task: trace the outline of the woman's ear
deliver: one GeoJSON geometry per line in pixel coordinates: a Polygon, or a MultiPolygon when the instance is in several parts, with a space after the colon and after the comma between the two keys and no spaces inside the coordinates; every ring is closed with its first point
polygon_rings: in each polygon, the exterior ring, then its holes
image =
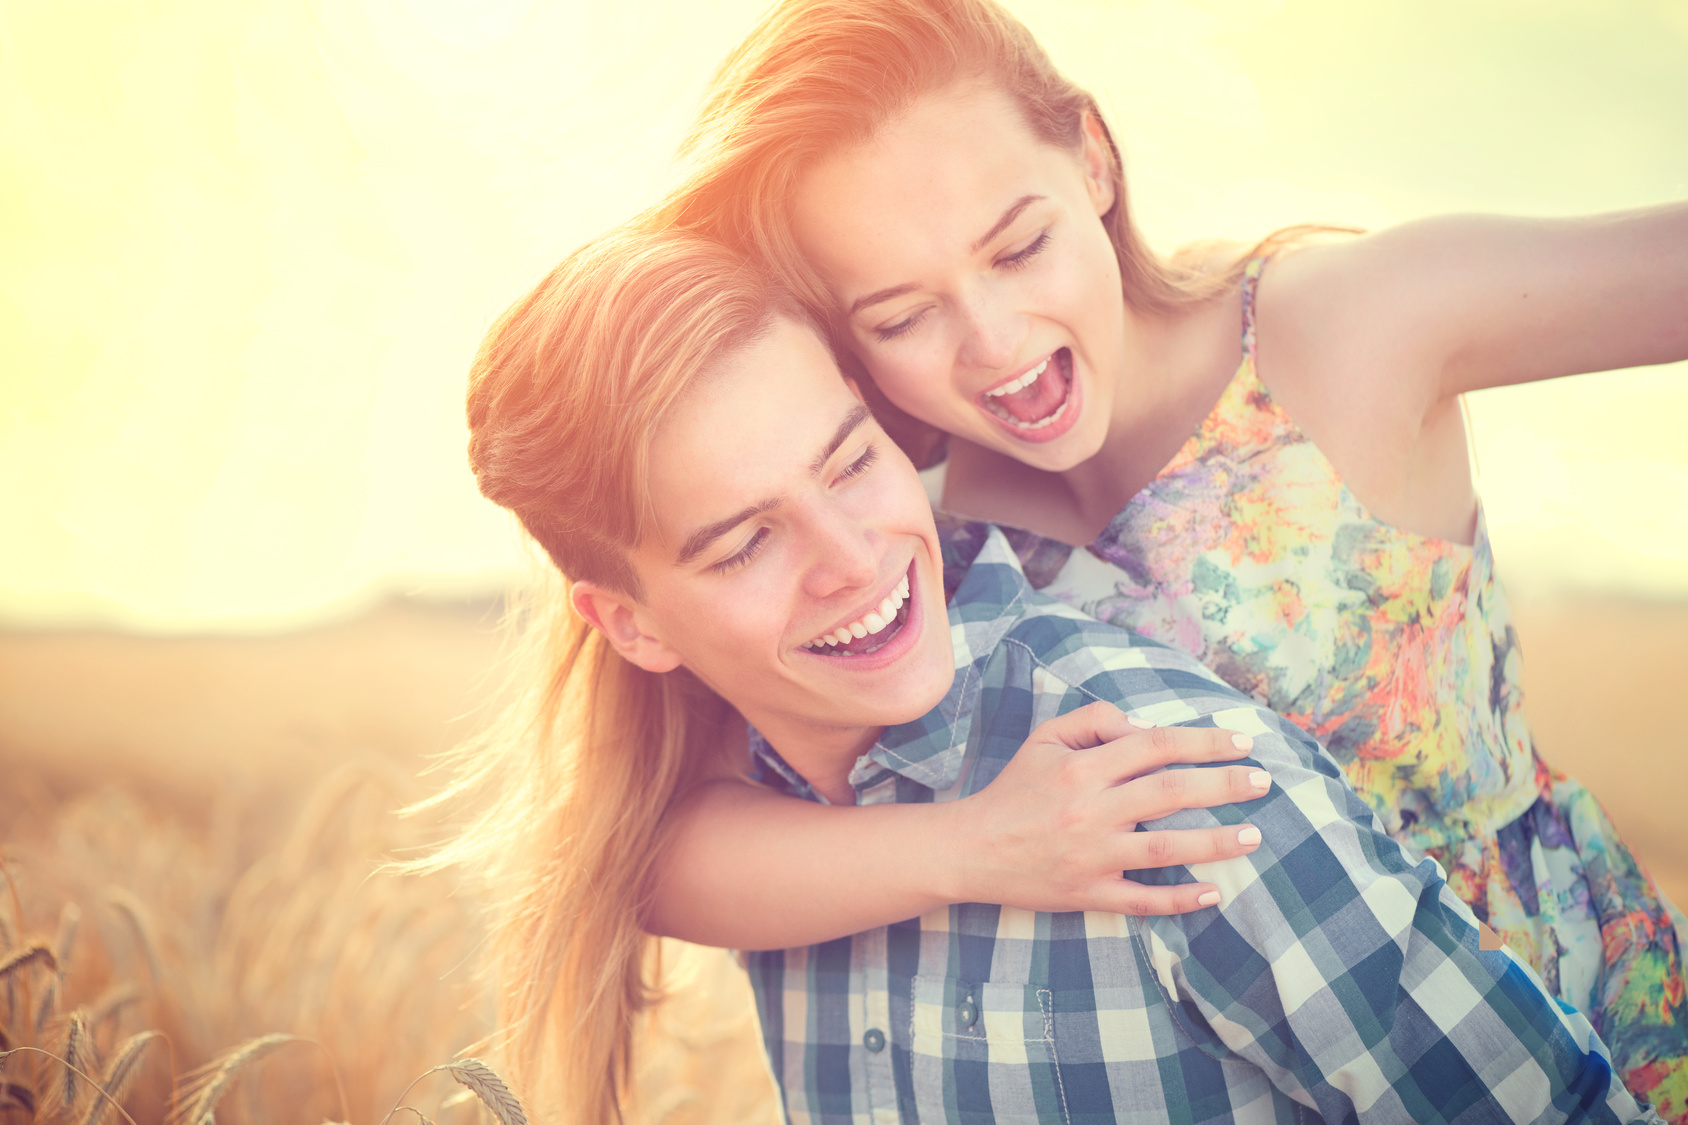
{"type": "Polygon", "coordinates": [[[1082,123],[1082,137],[1079,158],[1085,176],[1087,191],[1098,216],[1106,214],[1114,205],[1117,195],[1117,188],[1114,155],[1105,126],[1094,112],[1086,110],[1082,123]]]}
{"type": "Polygon", "coordinates": [[[570,598],[575,610],[598,630],[623,658],[644,670],[657,673],[672,671],[682,663],[682,657],[657,635],[643,608],[625,594],[589,581],[575,581],[571,587],[570,598]]]}

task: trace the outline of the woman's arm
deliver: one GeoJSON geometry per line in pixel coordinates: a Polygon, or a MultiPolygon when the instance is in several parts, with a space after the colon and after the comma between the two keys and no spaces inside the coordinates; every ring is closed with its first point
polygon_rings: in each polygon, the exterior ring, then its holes
{"type": "Polygon", "coordinates": [[[1210,763],[1241,757],[1251,745],[1246,737],[1211,729],[1137,727],[1112,705],[1094,704],[1039,726],[1000,775],[976,795],[936,804],[832,807],[781,796],[741,780],[715,779],[701,785],[675,812],[644,923],[651,932],[705,944],[747,949],[783,948],[825,941],[920,915],[953,902],[980,901],[1046,911],[1098,910],[1135,914],[1182,913],[1218,902],[1212,883],[1151,887],[1122,878],[1121,871],[1208,861],[1251,853],[1260,839],[1248,826],[1185,832],[1136,832],[1136,823],[1175,811],[1246,801],[1264,795],[1271,782],[1261,770],[1243,767],[1153,772],[1173,763],[1210,763]]]}
{"type": "Polygon", "coordinates": [[[1427,409],[1464,392],[1583,373],[1688,360],[1688,202],[1639,210],[1571,219],[1527,219],[1486,216],[1447,216],[1406,223],[1351,242],[1321,247],[1303,260],[1318,308],[1306,306],[1304,320],[1346,339],[1355,353],[1396,357],[1379,366],[1389,377],[1406,376],[1407,392],[1427,409]]]}

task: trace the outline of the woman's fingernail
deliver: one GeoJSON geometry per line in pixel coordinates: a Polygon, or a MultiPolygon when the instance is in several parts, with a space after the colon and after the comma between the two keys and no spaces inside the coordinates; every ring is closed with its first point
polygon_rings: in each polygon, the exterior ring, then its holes
{"type": "Polygon", "coordinates": [[[1248,779],[1250,784],[1255,788],[1264,791],[1270,789],[1271,777],[1267,771],[1261,770],[1255,770],[1250,773],[1248,779]]]}
{"type": "Polygon", "coordinates": [[[1232,744],[1237,749],[1246,751],[1253,747],[1253,741],[1251,737],[1245,734],[1237,733],[1232,735],[1232,744]]]}
{"type": "Polygon", "coordinates": [[[1212,906],[1218,904],[1221,896],[1218,891],[1210,890],[1199,895],[1197,901],[1200,906],[1212,906]]]}
{"type": "Polygon", "coordinates": [[[1129,724],[1139,729],[1148,729],[1153,728],[1155,724],[1147,720],[1134,716],[1127,716],[1127,720],[1129,724]]]}
{"type": "Polygon", "coordinates": [[[1262,837],[1259,829],[1251,825],[1243,827],[1238,833],[1237,840],[1240,845],[1251,847],[1260,843],[1262,837]]]}

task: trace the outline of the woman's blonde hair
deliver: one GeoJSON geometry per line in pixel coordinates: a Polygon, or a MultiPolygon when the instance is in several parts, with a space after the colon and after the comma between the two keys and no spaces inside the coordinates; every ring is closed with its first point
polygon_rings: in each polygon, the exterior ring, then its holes
{"type": "Polygon", "coordinates": [[[636,1017],[657,997],[653,942],[639,925],[666,812],[693,779],[699,760],[719,747],[733,712],[686,669],[653,675],[624,660],[568,606],[567,584],[583,579],[642,596],[627,554],[648,533],[647,470],[652,435],[694,381],[763,333],[776,315],[802,315],[762,271],[699,237],[635,223],[572,254],[495,323],[474,361],[468,394],[469,456],[482,493],[514,512],[562,575],[525,623],[538,663],[519,698],[492,731],[457,752],[457,781],[434,804],[481,797],[484,811],[433,864],[468,862],[489,873],[495,908],[489,950],[498,986],[506,1068],[531,1097],[557,1106],[563,1120],[597,1124],[622,1118],[636,1017]]]}
{"type": "MultiPolygon", "coordinates": [[[[787,210],[800,178],[818,159],[870,139],[884,123],[923,96],[962,81],[981,81],[1010,96],[1036,138],[1077,153],[1087,115],[1102,129],[1115,200],[1101,219],[1119,262],[1124,300],[1138,312],[1167,313],[1208,299],[1235,284],[1249,255],[1177,254],[1164,259],[1149,248],[1132,220],[1120,152],[1093,96],[1061,75],[1027,29],[994,0],[782,0],[721,65],[682,151],[692,164],[687,181],[666,206],[665,219],[760,256],[825,324],[836,314],[829,293],[796,246],[787,210]]],[[[875,392],[869,399],[881,423],[920,466],[928,462],[941,434],[903,413],[875,392]]],[[[848,352],[833,323],[835,351],[848,352]]]]}
{"type": "Polygon", "coordinates": [[[1141,310],[1171,310],[1207,295],[1206,278],[1168,263],[1149,250],[1131,218],[1119,150],[1092,96],[1060,74],[1028,30],[994,0],[785,0],[773,8],[719,69],[682,151],[694,162],[692,178],[675,199],[670,220],[705,231],[730,245],[753,248],[798,285],[807,300],[826,301],[797,251],[784,213],[797,181],[815,161],[848,146],[867,141],[885,122],[921,97],[960,81],[981,80],[1009,95],[1038,139],[1076,153],[1087,114],[1101,126],[1115,190],[1114,204],[1102,218],[1119,262],[1125,299],[1141,310]]]}

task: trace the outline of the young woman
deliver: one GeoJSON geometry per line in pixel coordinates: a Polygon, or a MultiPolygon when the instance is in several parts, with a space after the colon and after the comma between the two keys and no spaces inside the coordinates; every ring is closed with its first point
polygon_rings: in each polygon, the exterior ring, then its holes
{"type": "MultiPolygon", "coordinates": [[[[668,210],[669,220],[757,251],[799,290],[909,424],[897,432],[918,458],[932,426],[949,434],[944,506],[1030,530],[1017,541],[1037,583],[1091,612],[1181,647],[1321,738],[1393,834],[1443,863],[1457,892],[1566,1000],[1591,1014],[1627,1083],[1669,1118],[1688,1121],[1688,1011],[1673,913],[1586,790],[1539,760],[1524,719],[1520,657],[1468,470],[1459,394],[1473,389],[1688,358],[1688,206],[1562,222],[1463,217],[1413,223],[1360,238],[1284,237],[1233,260],[1158,260],[1132,226],[1118,150],[1091,97],[1062,79],[1023,27],[988,0],[792,0],[777,7],[722,68],[691,143],[698,174],[668,210]]],[[[840,897],[804,876],[849,843],[847,817],[829,825],[826,847],[801,843],[803,814],[717,788],[698,801],[662,874],[652,918],[668,932],[711,942],[738,903],[709,873],[779,826],[784,852],[755,882],[792,917],[837,914],[840,897]]],[[[735,940],[752,945],[765,913],[736,913],[735,940]]]]}

